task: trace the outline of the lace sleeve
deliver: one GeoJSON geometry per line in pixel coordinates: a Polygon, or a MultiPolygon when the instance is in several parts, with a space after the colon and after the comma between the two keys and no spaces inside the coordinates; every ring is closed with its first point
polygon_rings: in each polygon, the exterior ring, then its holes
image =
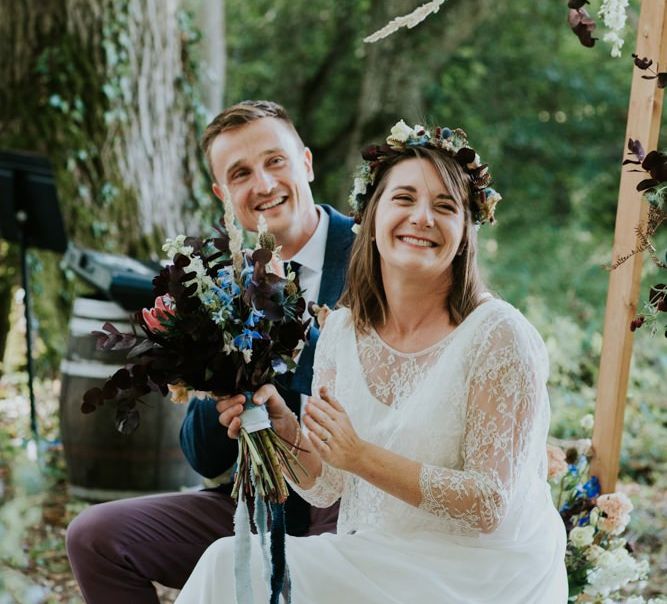
{"type": "MultiPolygon", "coordinates": [[[[335,392],[336,373],[335,358],[335,336],[339,327],[341,311],[337,311],[330,315],[319,336],[314,359],[314,375],[312,387],[313,394],[317,393],[320,387],[326,386],[330,392],[335,392]]],[[[310,489],[305,490],[289,481],[292,488],[304,499],[316,507],[329,507],[340,498],[343,489],[344,479],[344,472],[323,462],[321,474],[317,477],[315,483],[310,489]]],[[[307,433],[306,427],[301,428],[307,433]]]]}
{"type": "Polygon", "coordinates": [[[455,470],[427,465],[423,465],[420,473],[421,509],[448,519],[465,533],[489,533],[495,530],[506,515],[507,507],[526,464],[528,447],[538,414],[545,412],[546,395],[544,390],[548,363],[542,341],[527,322],[511,318],[503,320],[486,334],[473,362],[470,376],[463,446],[463,470],[455,470]]]}

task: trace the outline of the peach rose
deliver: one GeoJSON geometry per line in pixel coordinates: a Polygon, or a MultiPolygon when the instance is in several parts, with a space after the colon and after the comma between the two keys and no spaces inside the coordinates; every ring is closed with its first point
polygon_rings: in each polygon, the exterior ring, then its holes
{"type": "Polygon", "coordinates": [[[556,480],[562,477],[567,472],[568,466],[565,453],[561,448],[551,445],[547,445],[548,475],[548,480],[556,480]]]}
{"type": "Polygon", "coordinates": [[[598,527],[603,530],[612,534],[619,534],[623,532],[630,520],[630,513],[633,509],[633,505],[627,496],[622,493],[610,493],[598,497],[596,503],[601,513],[598,520],[598,527]]]}

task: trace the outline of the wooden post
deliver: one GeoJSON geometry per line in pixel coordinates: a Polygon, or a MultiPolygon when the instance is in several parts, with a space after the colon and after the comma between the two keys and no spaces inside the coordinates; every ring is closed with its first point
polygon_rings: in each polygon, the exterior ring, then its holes
{"type": "MultiPolygon", "coordinates": [[[[615,488],[619,467],[620,451],[633,339],[629,326],[636,313],[642,265],[642,255],[638,254],[610,273],[598,384],[593,441],[595,456],[592,462],[591,472],[599,478],[603,492],[612,492],[615,488]]],[[[647,152],[657,147],[663,101],[663,90],[657,88],[656,81],[641,79],[647,72],[634,68],[628,114],[625,142],[630,138],[639,139],[647,152]]],[[[624,167],[621,177],[613,249],[613,259],[632,251],[638,244],[635,227],[647,218],[647,205],[636,190],[636,185],[643,176],[624,167]]],[[[667,0],[642,0],[637,39],[636,54],[653,59],[663,72],[667,67],[667,0]]]]}

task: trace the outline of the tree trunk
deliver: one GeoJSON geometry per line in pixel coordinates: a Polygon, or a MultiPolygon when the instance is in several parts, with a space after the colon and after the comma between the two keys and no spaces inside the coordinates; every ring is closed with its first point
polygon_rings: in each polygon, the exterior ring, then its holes
{"type": "Polygon", "coordinates": [[[224,105],[225,91],[226,59],[225,0],[201,0],[199,7],[199,28],[202,34],[201,47],[201,79],[202,101],[210,120],[221,111],[224,105]]]}
{"type": "MultiPolygon", "coordinates": [[[[411,125],[429,121],[423,92],[435,85],[447,61],[460,45],[472,35],[493,10],[494,0],[449,0],[438,13],[432,15],[413,29],[402,29],[382,40],[365,46],[364,67],[356,121],[352,130],[346,164],[349,171],[353,170],[360,160],[359,149],[371,142],[382,142],[387,135],[390,127],[401,118],[411,125]]],[[[423,3],[423,0],[372,0],[369,35],[396,17],[407,14],[423,3]]],[[[341,198],[345,199],[351,183],[345,183],[341,188],[341,198]]]]}
{"type": "MultiPolygon", "coordinates": [[[[209,217],[211,204],[197,147],[197,118],[202,114],[196,93],[196,75],[190,52],[197,36],[176,0],[0,0],[0,147],[21,148],[47,154],[53,165],[61,207],[70,240],[79,245],[141,257],[157,256],[162,239],[184,231],[199,232],[203,216],[209,217]]],[[[52,307],[66,307],[72,290],[60,276],[34,305],[38,316],[52,307]]],[[[53,327],[54,333],[46,334],[47,347],[53,350],[62,339],[62,318],[53,327]]],[[[43,273],[51,282],[51,272],[60,273],[56,259],[45,257],[43,273]]]]}

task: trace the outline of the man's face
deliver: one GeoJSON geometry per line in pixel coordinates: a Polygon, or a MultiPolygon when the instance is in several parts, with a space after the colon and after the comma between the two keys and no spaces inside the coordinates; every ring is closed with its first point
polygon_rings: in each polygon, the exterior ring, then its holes
{"type": "Polygon", "coordinates": [[[274,118],[261,118],[237,128],[223,132],[214,140],[210,150],[210,157],[215,179],[212,191],[222,200],[222,186],[226,184],[230,191],[236,217],[244,229],[256,232],[259,217],[264,215],[269,229],[276,237],[279,243],[286,244],[303,239],[304,228],[310,230],[307,235],[312,234],[312,216],[317,216],[309,184],[314,177],[310,150],[302,146],[288,125],[281,120],[274,118]]]}

